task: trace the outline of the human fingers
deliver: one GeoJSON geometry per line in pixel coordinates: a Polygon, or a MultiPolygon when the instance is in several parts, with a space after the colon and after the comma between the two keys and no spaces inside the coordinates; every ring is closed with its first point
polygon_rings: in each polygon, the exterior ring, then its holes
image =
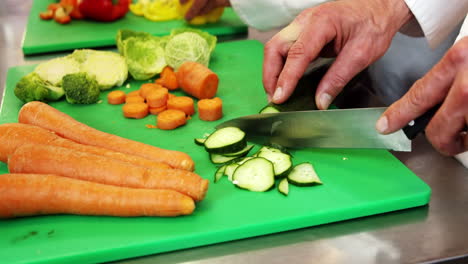
{"type": "Polygon", "coordinates": [[[385,134],[392,133],[400,129],[410,122],[423,114],[436,105],[442,102],[447,95],[457,74],[458,66],[468,60],[468,37],[463,41],[459,41],[456,46],[452,47],[440,61],[422,78],[414,83],[408,92],[399,100],[390,106],[377,121],[376,128],[380,133],[385,134]]]}
{"type": "Polygon", "coordinates": [[[193,2],[191,6],[185,15],[185,19],[187,20],[191,20],[192,19],[196,16],[200,14],[201,10],[206,6],[209,0],[193,0],[193,2]]]}
{"type": "Polygon", "coordinates": [[[190,0],[179,0],[179,3],[182,5],[188,2],[190,0]]]}

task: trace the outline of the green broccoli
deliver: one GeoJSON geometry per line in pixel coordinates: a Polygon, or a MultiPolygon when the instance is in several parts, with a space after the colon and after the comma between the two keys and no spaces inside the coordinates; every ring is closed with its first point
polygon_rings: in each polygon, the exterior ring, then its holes
{"type": "Polygon", "coordinates": [[[91,104],[96,103],[99,99],[100,92],[99,85],[95,78],[83,72],[78,73],[68,74],[63,77],[62,83],[62,87],[65,93],[66,101],[72,104],[91,104]]]}
{"type": "Polygon", "coordinates": [[[50,101],[56,101],[60,99],[64,94],[64,90],[60,87],[54,86],[48,82],[41,79],[37,73],[33,72],[22,77],[16,85],[14,89],[14,93],[17,98],[24,102],[37,101],[41,101],[45,102],[50,101]]]}

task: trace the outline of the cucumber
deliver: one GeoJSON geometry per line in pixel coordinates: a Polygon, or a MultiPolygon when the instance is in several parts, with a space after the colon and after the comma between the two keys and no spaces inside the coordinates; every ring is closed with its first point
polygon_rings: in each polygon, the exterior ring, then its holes
{"type": "Polygon", "coordinates": [[[292,162],[291,156],[276,149],[272,149],[274,150],[268,150],[260,151],[257,155],[257,157],[260,157],[265,158],[273,163],[274,167],[274,169],[275,177],[280,178],[286,176],[292,168],[293,167],[292,162]]]}
{"type": "Polygon", "coordinates": [[[286,196],[288,195],[289,191],[289,184],[287,178],[283,178],[279,183],[278,186],[278,191],[282,194],[286,196]]]}
{"type": "Polygon", "coordinates": [[[293,184],[299,186],[310,186],[318,184],[322,184],[322,183],[315,171],[311,163],[305,162],[306,163],[302,163],[295,166],[294,167],[288,175],[287,178],[291,184],[293,184]]]}
{"type": "Polygon", "coordinates": [[[212,153],[220,154],[237,152],[243,149],[247,146],[245,132],[236,127],[225,127],[217,130],[208,137],[204,143],[205,148],[207,152],[212,153]]]}
{"type": "Polygon", "coordinates": [[[215,164],[224,164],[232,161],[239,158],[240,157],[232,156],[226,156],[219,154],[211,153],[209,154],[211,162],[215,164]]]}
{"type": "Polygon", "coordinates": [[[196,144],[200,146],[204,146],[205,140],[206,142],[206,138],[195,138],[194,140],[195,144],[196,144]]]}
{"type": "Polygon", "coordinates": [[[237,187],[248,190],[258,192],[263,192],[271,189],[275,184],[275,177],[273,165],[271,162],[264,158],[253,158],[246,161],[242,164],[238,166],[235,170],[233,174],[233,182],[237,187]]]}
{"type": "Polygon", "coordinates": [[[229,177],[228,178],[231,182],[232,180],[232,176],[234,172],[238,166],[244,163],[248,160],[254,158],[252,157],[246,157],[236,162],[234,162],[228,165],[227,166],[225,170],[225,175],[229,177]]]}
{"type": "Polygon", "coordinates": [[[214,181],[215,183],[221,179],[225,172],[225,170],[227,166],[228,165],[224,165],[220,167],[216,170],[214,177],[214,181]]]}
{"type": "Polygon", "coordinates": [[[231,153],[226,153],[222,155],[229,157],[235,156],[233,157],[241,157],[247,155],[249,152],[254,146],[255,145],[247,145],[246,147],[241,150],[237,152],[231,153]]]}
{"type": "Polygon", "coordinates": [[[265,107],[261,109],[259,113],[261,114],[268,113],[276,113],[280,112],[277,108],[271,105],[269,105],[265,106],[265,107]]]}

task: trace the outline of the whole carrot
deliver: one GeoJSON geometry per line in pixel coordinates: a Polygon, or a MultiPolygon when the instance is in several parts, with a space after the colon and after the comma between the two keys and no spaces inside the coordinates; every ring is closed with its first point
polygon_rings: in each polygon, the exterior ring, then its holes
{"type": "Polygon", "coordinates": [[[171,189],[192,197],[194,200],[199,201],[203,199],[207,191],[209,182],[193,172],[177,169],[150,169],[115,160],[110,158],[56,146],[43,145],[37,144],[25,144],[14,151],[10,156],[8,160],[8,168],[10,173],[25,173],[52,174],[111,185],[130,187],[135,188],[158,189],[171,189]]]}
{"type": "Polygon", "coordinates": [[[170,168],[170,166],[165,163],[153,161],[142,157],[109,150],[104,148],[81,144],[61,137],[50,131],[40,127],[32,125],[19,123],[8,123],[4,124],[0,124],[0,161],[7,163],[7,158],[20,146],[27,144],[41,144],[59,146],[103,156],[130,163],[139,166],[150,168],[170,168]]]}
{"type": "Polygon", "coordinates": [[[79,143],[89,145],[105,148],[111,150],[125,153],[143,157],[154,161],[168,163],[171,167],[193,171],[194,169],[194,163],[190,156],[185,153],[178,151],[164,149],[103,132],[88,126],[74,119],[70,116],[52,107],[45,103],[34,101],[24,104],[20,111],[18,119],[20,123],[24,123],[39,126],[52,131],[63,137],[67,138],[79,143]]]}
{"type": "Polygon", "coordinates": [[[164,190],[138,189],[114,186],[68,178],[55,175],[33,174],[2,174],[0,178],[0,218],[9,218],[38,215],[59,214],[100,215],[125,217],[148,216],[175,216],[191,214],[195,208],[194,201],[189,197],[172,190],[164,190]]]}

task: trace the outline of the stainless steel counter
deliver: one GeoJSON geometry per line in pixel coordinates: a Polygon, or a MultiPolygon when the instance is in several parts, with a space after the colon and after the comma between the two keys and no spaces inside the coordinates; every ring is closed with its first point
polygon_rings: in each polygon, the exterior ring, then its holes
{"type": "MultiPolygon", "coordinates": [[[[468,171],[454,159],[443,156],[434,151],[423,136],[419,136],[413,143],[414,152],[408,153],[395,153],[393,154],[432,188],[432,197],[428,206],[303,229],[219,244],[121,261],[123,263],[224,263],[319,263],[323,264],[334,263],[377,263],[381,264],[392,263],[416,263],[441,261],[447,263],[468,263],[468,257],[464,261],[461,257],[468,254],[468,171]]],[[[63,53],[23,57],[21,42],[31,1],[1,0],[0,8],[0,95],[3,94],[7,69],[16,65],[34,64],[63,53]]],[[[266,42],[273,32],[261,33],[250,29],[248,37],[266,42]]],[[[362,104],[377,104],[368,92],[366,100],[358,100],[362,104]]],[[[365,91],[359,91],[361,96],[365,91]]]]}

